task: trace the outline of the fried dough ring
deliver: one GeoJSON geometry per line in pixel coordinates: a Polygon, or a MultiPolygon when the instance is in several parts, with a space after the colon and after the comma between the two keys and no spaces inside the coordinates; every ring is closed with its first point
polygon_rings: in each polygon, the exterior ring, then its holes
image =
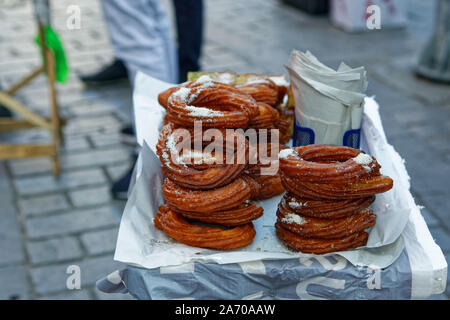
{"type": "Polygon", "coordinates": [[[371,196],[388,191],[393,187],[393,181],[390,177],[379,175],[364,180],[339,183],[319,183],[305,182],[299,179],[287,175],[283,172],[281,172],[281,179],[285,188],[300,198],[317,200],[322,199],[337,200],[358,198],[371,196]]]}
{"type": "Polygon", "coordinates": [[[250,244],[253,240],[256,233],[253,224],[249,223],[231,228],[222,229],[218,227],[202,226],[192,224],[187,221],[179,214],[171,210],[166,206],[161,206],[159,211],[153,220],[156,227],[164,232],[170,237],[184,244],[196,247],[208,248],[226,250],[242,247],[250,244]]]}
{"type": "Polygon", "coordinates": [[[214,212],[206,213],[202,213],[183,211],[173,208],[172,209],[186,218],[187,218],[207,223],[215,223],[227,226],[235,226],[239,225],[246,224],[261,217],[263,213],[263,208],[253,203],[249,202],[245,202],[238,207],[223,211],[214,212]]]}
{"type": "Polygon", "coordinates": [[[280,117],[278,111],[274,108],[267,104],[266,103],[258,102],[258,106],[259,112],[258,116],[249,121],[248,126],[249,128],[260,129],[267,129],[276,128],[275,124],[279,121],[280,117]]]}
{"type": "Polygon", "coordinates": [[[293,211],[288,209],[283,206],[279,205],[277,212],[278,222],[282,227],[294,233],[306,238],[333,239],[343,238],[355,233],[358,233],[375,225],[376,216],[371,209],[364,209],[356,213],[346,217],[334,219],[323,219],[307,217],[298,215],[293,211]],[[300,217],[300,224],[290,220],[290,218],[294,216],[300,217]]]}
{"type": "MultiPolygon", "coordinates": [[[[194,121],[202,121],[203,127],[210,128],[245,128],[250,120],[257,116],[259,111],[255,100],[250,96],[230,85],[212,81],[208,76],[203,76],[195,81],[186,83],[170,95],[167,101],[167,118],[177,125],[184,127],[194,127],[194,121]]],[[[167,92],[162,96],[167,96],[167,92]]]]}
{"type": "Polygon", "coordinates": [[[251,198],[254,200],[263,200],[271,198],[278,195],[282,194],[285,190],[284,186],[282,185],[280,176],[278,173],[274,175],[255,175],[251,176],[260,186],[260,192],[255,196],[251,198]]]}
{"type": "Polygon", "coordinates": [[[380,166],[374,157],[366,155],[371,158],[370,163],[362,164],[356,162],[355,159],[363,153],[360,150],[342,146],[328,145],[309,145],[307,146],[296,147],[286,156],[280,156],[280,169],[287,175],[298,178],[305,182],[327,183],[334,182],[347,182],[353,180],[368,178],[374,176],[379,175],[380,166]]]}
{"type": "MultiPolygon", "coordinates": [[[[226,160],[225,156],[228,152],[220,155],[222,159],[220,164],[208,163],[204,163],[197,164],[193,161],[189,161],[189,164],[184,163],[181,159],[174,156],[167,145],[170,137],[174,140],[173,136],[175,128],[174,124],[170,123],[163,127],[157,146],[157,154],[161,161],[163,174],[182,187],[193,189],[210,189],[220,187],[226,185],[239,176],[246,166],[245,159],[240,162],[233,158],[233,162],[229,164],[225,164],[226,160]]],[[[229,150],[227,149],[234,146],[234,140],[227,144],[227,139],[235,139],[235,135],[226,135],[221,147],[225,151],[229,151],[229,154],[234,154],[235,150],[229,150]]],[[[248,152],[248,146],[245,145],[244,153],[248,152]]],[[[245,138],[243,137],[245,143],[245,138]]]]}
{"type": "Polygon", "coordinates": [[[302,237],[286,229],[278,222],[275,225],[277,237],[287,246],[293,250],[305,253],[318,254],[322,254],[353,249],[364,245],[367,243],[368,233],[363,231],[358,233],[354,233],[346,237],[338,239],[324,239],[308,238],[302,237]]]}
{"type": "Polygon", "coordinates": [[[280,203],[280,206],[287,210],[291,210],[300,215],[314,218],[327,219],[333,219],[346,217],[369,207],[375,200],[375,196],[370,196],[362,198],[338,200],[309,200],[296,197],[293,193],[288,192],[283,197],[280,203]]]}
{"type": "Polygon", "coordinates": [[[196,212],[203,213],[222,211],[228,210],[236,207],[249,200],[252,194],[252,190],[249,184],[244,179],[238,178],[233,181],[229,184],[215,189],[202,191],[194,191],[180,186],[166,177],[162,187],[163,194],[165,199],[170,206],[182,211],[196,212]]]}
{"type": "Polygon", "coordinates": [[[277,106],[279,99],[279,90],[276,84],[272,80],[268,79],[261,79],[245,84],[241,85],[237,85],[236,88],[245,93],[251,96],[258,102],[266,103],[271,106],[277,106]]]}

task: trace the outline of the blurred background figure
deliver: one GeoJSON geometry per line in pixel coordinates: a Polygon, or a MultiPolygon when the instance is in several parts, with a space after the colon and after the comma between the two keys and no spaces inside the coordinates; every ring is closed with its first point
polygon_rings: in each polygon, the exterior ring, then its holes
{"type": "MultiPolygon", "coordinates": [[[[79,77],[86,84],[106,84],[119,80],[129,79],[132,86],[137,70],[161,80],[174,83],[186,81],[188,71],[196,71],[200,69],[199,63],[203,34],[203,5],[202,0],[173,0],[175,14],[178,45],[178,54],[173,40],[170,33],[170,22],[162,4],[157,0],[141,0],[137,1],[117,0],[103,0],[101,2],[106,23],[115,54],[115,60],[105,68],[93,74],[79,77]]],[[[114,197],[118,199],[125,199],[132,173],[132,167],[127,173],[113,184],[111,191],[114,197]]],[[[135,142],[134,126],[126,126],[121,131],[127,141],[135,142]]]]}

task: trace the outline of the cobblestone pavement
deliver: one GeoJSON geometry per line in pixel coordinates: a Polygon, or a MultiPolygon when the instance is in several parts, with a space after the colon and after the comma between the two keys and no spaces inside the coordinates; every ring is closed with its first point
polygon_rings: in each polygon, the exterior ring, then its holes
{"type": "MultiPolygon", "coordinates": [[[[62,114],[69,120],[64,132],[66,143],[62,150],[62,173],[59,180],[51,175],[51,162],[45,158],[25,160],[0,161],[0,253],[0,299],[130,299],[128,295],[104,295],[95,289],[95,280],[122,266],[112,259],[119,222],[124,203],[111,200],[109,189],[110,183],[129,168],[131,151],[120,142],[119,128],[130,121],[131,91],[127,83],[101,88],[84,88],[77,78],[78,74],[91,72],[112,60],[113,55],[103,21],[98,1],[78,0],[82,14],[82,25],[80,30],[67,30],[66,25],[68,0],[54,1],[53,23],[62,36],[73,72],[69,82],[57,87],[62,114]],[[82,271],[82,290],[66,290],[67,266],[79,265],[82,271]]],[[[381,113],[388,138],[404,158],[411,177],[412,189],[418,203],[424,206],[423,214],[435,239],[446,255],[450,257],[450,192],[447,186],[450,174],[450,91],[448,86],[434,84],[414,77],[411,71],[417,57],[432,31],[433,1],[411,1],[410,18],[412,25],[407,29],[348,34],[333,27],[326,17],[312,17],[275,0],[248,0],[244,1],[208,0],[206,4],[207,22],[202,64],[204,70],[273,73],[281,73],[292,49],[309,50],[325,63],[336,68],[342,59],[352,66],[365,65],[369,72],[369,93],[375,95],[381,106],[381,113]]],[[[28,6],[0,11],[0,83],[4,87],[18,79],[39,63],[38,53],[32,41],[36,29],[28,6]]],[[[41,114],[48,114],[48,93],[44,86],[45,78],[40,77],[16,96],[41,114]]],[[[5,134],[0,136],[1,141],[41,141],[49,137],[43,132],[32,130],[15,135],[5,134]]],[[[446,293],[432,298],[448,299],[450,292],[448,287],[446,293]]]]}

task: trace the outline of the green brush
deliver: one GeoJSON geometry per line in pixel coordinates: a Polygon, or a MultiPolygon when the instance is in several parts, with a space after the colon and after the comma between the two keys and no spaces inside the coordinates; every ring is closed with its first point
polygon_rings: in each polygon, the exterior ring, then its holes
{"type": "MultiPolygon", "coordinates": [[[[47,47],[52,51],[55,59],[55,68],[56,80],[61,83],[65,83],[69,76],[70,70],[67,61],[65,52],[61,41],[57,33],[53,30],[51,26],[44,26],[44,31],[46,42],[47,47]]],[[[40,31],[34,40],[37,45],[42,49],[40,34],[40,31]]]]}

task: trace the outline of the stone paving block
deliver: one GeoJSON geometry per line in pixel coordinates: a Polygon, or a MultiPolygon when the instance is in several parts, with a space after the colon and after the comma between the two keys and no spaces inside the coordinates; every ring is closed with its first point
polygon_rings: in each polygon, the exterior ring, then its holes
{"type": "Polygon", "coordinates": [[[115,249],[117,240],[118,232],[118,228],[114,228],[112,229],[104,230],[85,233],[80,236],[81,240],[84,246],[90,255],[95,255],[105,253],[113,252],[115,249]]]}
{"type": "Polygon", "coordinates": [[[27,274],[25,268],[19,266],[10,267],[0,268],[0,300],[15,299],[29,299],[29,295],[30,289],[29,283],[27,279],[27,274]]]}
{"type": "Polygon", "coordinates": [[[19,222],[16,215],[14,206],[12,202],[12,196],[10,184],[6,172],[4,164],[0,161],[0,215],[1,219],[0,224],[0,266],[22,263],[25,258],[22,247],[22,236],[19,222]]]}
{"type": "Polygon", "coordinates": [[[450,254],[450,233],[442,228],[438,227],[434,227],[430,228],[430,230],[431,235],[432,234],[433,238],[437,244],[441,249],[446,256],[448,257],[450,254]]]}
{"type": "Polygon", "coordinates": [[[136,300],[132,295],[128,293],[124,294],[120,293],[106,293],[102,292],[96,288],[95,289],[95,294],[98,300],[136,300]]]}
{"type": "Polygon", "coordinates": [[[439,220],[431,213],[430,213],[428,209],[424,208],[422,208],[421,211],[421,213],[428,227],[428,228],[435,227],[440,227],[441,224],[439,220]]]}
{"type": "Polygon", "coordinates": [[[21,213],[26,216],[39,215],[50,213],[53,213],[66,210],[70,207],[68,202],[66,198],[63,194],[50,194],[52,195],[47,195],[30,198],[22,198],[18,200],[18,203],[21,213]]]}
{"type": "Polygon", "coordinates": [[[35,195],[44,193],[57,192],[74,188],[105,183],[106,179],[104,173],[99,169],[90,169],[88,170],[83,170],[68,172],[63,172],[57,179],[53,175],[49,175],[27,178],[18,178],[13,180],[16,190],[20,196],[24,196],[35,195]]]}
{"type": "Polygon", "coordinates": [[[93,167],[123,162],[129,160],[129,152],[125,149],[121,147],[117,148],[97,150],[93,150],[88,152],[77,153],[65,155],[61,155],[61,167],[64,169],[73,169],[85,167],[93,167]]]}
{"type": "Polygon", "coordinates": [[[121,263],[114,261],[112,255],[105,256],[86,259],[75,262],[61,264],[36,268],[31,269],[30,272],[32,282],[37,293],[46,295],[62,291],[67,289],[66,282],[69,276],[73,276],[73,273],[69,274],[67,272],[69,266],[74,265],[78,266],[80,271],[81,289],[94,285],[96,281],[106,276],[110,273],[125,266],[121,263]]]}
{"type": "Polygon", "coordinates": [[[111,200],[110,188],[107,186],[102,187],[92,188],[84,188],[81,190],[69,191],[69,197],[72,204],[76,207],[81,207],[97,205],[104,204],[111,200]]]}
{"type": "Polygon", "coordinates": [[[121,124],[119,120],[115,117],[111,115],[106,115],[106,116],[91,118],[74,118],[70,120],[64,128],[63,132],[68,135],[76,135],[85,134],[93,132],[102,132],[108,129],[113,129],[118,130],[121,128],[121,124]]]}
{"type": "Polygon", "coordinates": [[[74,237],[64,237],[62,238],[57,238],[48,240],[40,241],[27,241],[27,250],[32,264],[52,263],[56,263],[68,260],[74,259],[81,258],[83,254],[77,239],[74,237]]]}
{"type": "Polygon", "coordinates": [[[98,208],[82,210],[75,210],[68,213],[44,217],[28,218],[25,222],[27,233],[30,238],[38,238],[72,234],[103,227],[108,227],[117,226],[120,221],[120,215],[116,208],[107,206],[98,208]]]}
{"type": "Polygon", "coordinates": [[[119,179],[126,173],[127,173],[131,166],[133,166],[133,165],[130,160],[128,163],[124,164],[107,166],[106,170],[108,175],[112,181],[115,181],[119,179]]]}
{"type": "Polygon", "coordinates": [[[92,299],[92,295],[90,291],[88,289],[70,290],[66,289],[64,292],[52,295],[48,295],[40,297],[39,300],[90,300],[92,299]]]}
{"type": "Polygon", "coordinates": [[[449,212],[448,211],[450,207],[450,192],[441,194],[429,194],[431,195],[426,194],[422,195],[421,199],[422,198],[425,206],[431,211],[432,211],[435,216],[439,218],[440,221],[442,221],[441,226],[447,228],[447,230],[450,230],[449,212]]]}
{"type": "Polygon", "coordinates": [[[97,132],[89,135],[89,138],[92,143],[96,148],[100,148],[121,145],[122,142],[120,134],[113,134],[97,133],[97,132]]]}

